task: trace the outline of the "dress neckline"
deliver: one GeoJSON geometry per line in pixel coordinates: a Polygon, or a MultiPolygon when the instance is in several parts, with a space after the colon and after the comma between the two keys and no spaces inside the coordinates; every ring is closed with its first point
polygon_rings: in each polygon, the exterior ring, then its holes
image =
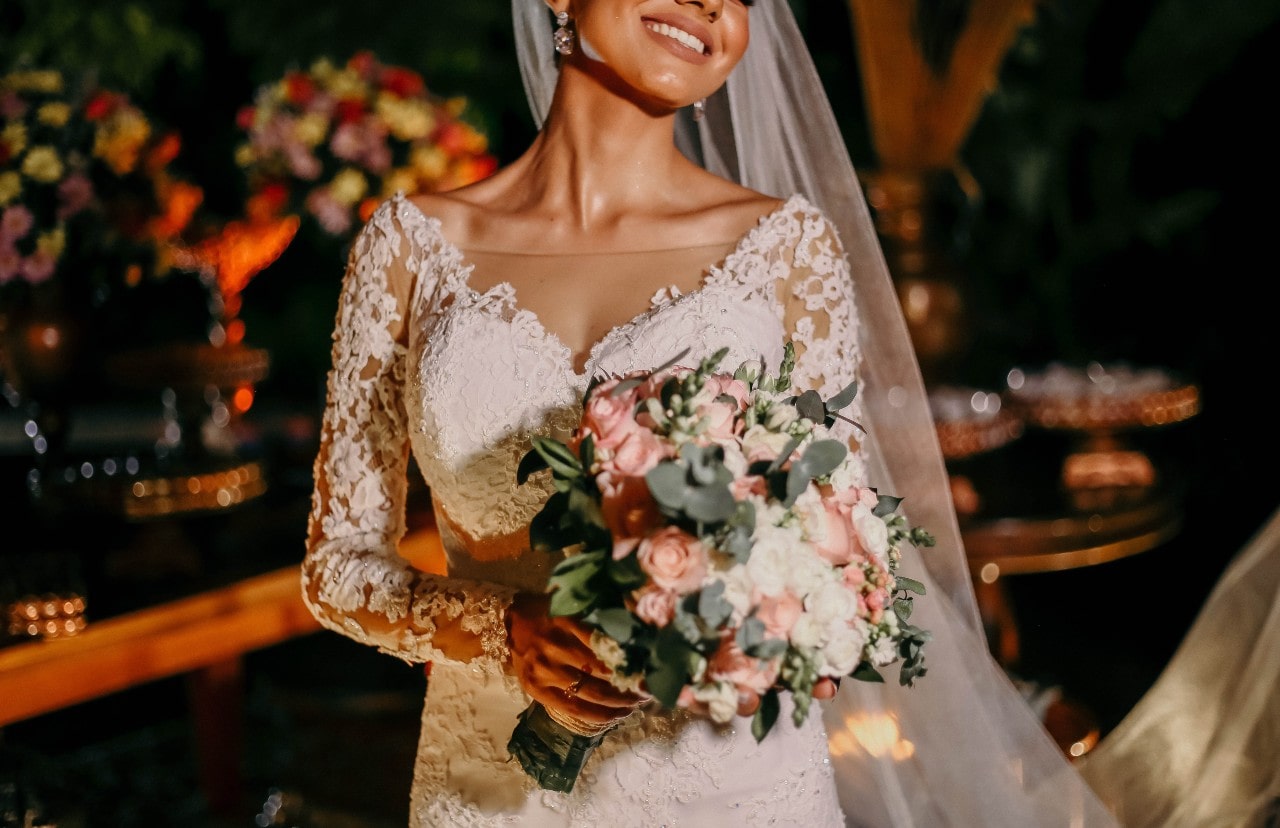
{"type": "MultiPolygon", "coordinates": [[[[658,290],[645,310],[611,327],[588,347],[581,371],[576,366],[577,355],[556,332],[546,327],[536,313],[518,304],[515,287],[506,279],[481,292],[470,285],[470,276],[475,266],[464,252],[445,236],[440,218],[427,215],[418,205],[401,193],[394,196],[397,201],[409,205],[413,213],[434,232],[442,253],[455,263],[457,274],[455,288],[475,303],[502,302],[511,310],[513,320],[522,319],[528,322],[546,343],[560,353],[560,363],[575,386],[584,387],[592,375],[603,348],[617,336],[651,317],[655,312],[702,293],[716,284],[734,260],[755,247],[761,234],[787,215],[803,208],[806,203],[802,194],[793,194],[772,210],[760,216],[755,223],[740,235],[729,252],[716,263],[710,266],[694,288],[681,294],[674,285],[658,290]]],[[[643,250],[619,255],[639,255],[643,250]]]]}

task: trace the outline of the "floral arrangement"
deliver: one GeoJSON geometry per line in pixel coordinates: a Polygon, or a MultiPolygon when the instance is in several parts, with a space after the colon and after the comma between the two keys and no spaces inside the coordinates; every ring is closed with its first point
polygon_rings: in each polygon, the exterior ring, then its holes
{"type": "Polygon", "coordinates": [[[72,89],[60,70],[16,70],[0,77],[0,289],[14,284],[39,285],[53,279],[95,289],[118,281],[131,287],[148,278],[165,276],[173,266],[172,243],[187,226],[204,196],[201,188],[171,176],[167,169],[182,145],[177,133],[159,133],[145,114],[122,94],[102,88],[72,89]]]}
{"type": "Polygon", "coordinates": [[[251,219],[289,213],[311,217],[327,233],[344,238],[369,217],[380,201],[401,191],[407,194],[448,190],[484,178],[496,168],[496,159],[487,152],[487,138],[460,118],[468,103],[462,98],[441,99],[429,93],[421,75],[404,67],[383,65],[370,52],[359,52],[341,67],[326,59],[317,60],[307,71],[294,71],[258,90],[254,104],[241,110],[236,120],[249,139],[237,149],[236,161],[246,172],[251,193],[247,208],[251,219]]]}
{"type": "MultiPolygon", "coordinates": [[[[587,389],[580,424],[568,443],[539,437],[521,463],[519,480],[549,468],[555,491],[530,526],[533,548],[566,555],[550,576],[550,614],[576,617],[592,629],[592,645],[617,686],[649,694],[666,708],[682,708],[724,724],[736,715],[742,696],[759,700],[751,730],[762,740],[779,717],[779,693],[791,693],[796,726],[808,716],[814,687],[822,677],[882,681],[878,669],[900,661],[899,680],[906,686],[925,673],[922,647],[930,633],[909,623],[914,594],[924,594],[923,584],[897,573],[903,543],[931,547],[935,540],[926,530],[910,527],[898,508],[901,501],[860,484],[863,461],[830,431],[857,393],[856,382],[826,401],[813,391],[791,392],[794,351],[788,342],[777,375],[765,374],[759,362],[744,362],[732,375],[715,370],[727,351],[717,352],[692,369],[668,366],[630,376],[596,381],[587,389]]],[[[542,786],[567,791],[600,735],[578,735],[534,704],[522,716],[508,747],[542,786]]]]}

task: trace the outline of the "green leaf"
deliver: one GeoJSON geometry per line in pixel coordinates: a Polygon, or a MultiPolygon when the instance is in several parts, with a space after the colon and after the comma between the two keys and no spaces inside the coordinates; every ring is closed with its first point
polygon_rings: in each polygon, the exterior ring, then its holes
{"type": "Polygon", "coordinates": [[[682,508],[687,488],[685,481],[686,473],[684,468],[673,460],[664,460],[646,473],[645,479],[651,494],[660,506],[677,512],[682,508]]]}
{"type": "Polygon", "coordinates": [[[590,610],[595,599],[595,594],[560,588],[553,591],[550,599],[549,616],[577,616],[590,610]]]}
{"type": "Polygon", "coordinates": [[[705,523],[718,523],[729,519],[736,512],[736,503],[728,486],[724,485],[711,485],[713,486],[687,487],[683,511],[694,520],[705,523]]]}
{"type": "Polygon", "coordinates": [[[616,608],[596,609],[587,620],[597,626],[603,633],[621,644],[630,643],[635,633],[638,622],[634,615],[625,608],[615,607],[616,608]]]}
{"type": "Polygon", "coordinates": [[[724,582],[716,580],[701,590],[698,595],[698,603],[697,612],[704,622],[712,628],[718,628],[732,615],[733,607],[723,596],[725,586],[724,582]]]}
{"type": "Polygon", "coordinates": [[[522,458],[517,470],[517,482],[521,485],[525,484],[530,476],[535,473],[544,469],[548,468],[548,464],[539,452],[531,448],[522,458]]]}
{"type": "Polygon", "coordinates": [[[826,411],[838,411],[848,406],[856,396],[858,388],[858,382],[854,380],[840,392],[826,401],[825,405],[826,411]]]}
{"type": "Polygon", "coordinates": [[[580,445],[579,453],[581,460],[581,467],[588,470],[594,465],[595,453],[594,435],[588,433],[584,437],[580,445]]]}
{"type": "Polygon", "coordinates": [[[753,718],[751,729],[752,734],[758,743],[763,740],[775,724],[778,717],[780,708],[777,690],[771,689],[761,696],[760,704],[753,718]]]}
{"type": "Polygon", "coordinates": [[[800,436],[793,436],[785,445],[783,449],[775,459],[770,464],[765,473],[771,473],[778,470],[791,456],[804,438],[800,436]]]}
{"type": "Polygon", "coordinates": [[[882,518],[895,512],[904,498],[888,495],[880,494],[876,505],[872,511],[875,516],[882,518]]]}
{"type": "Polygon", "coordinates": [[[884,679],[876,669],[868,662],[862,660],[850,675],[853,679],[874,683],[884,683],[884,679]]]}
{"type": "Polygon", "coordinates": [[[909,619],[913,609],[913,602],[909,599],[898,599],[893,602],[895,612],[901,620],[905,621],[909,619]]]}
{"type": "Polygon", "coordinates": [[[788,645],[786,641],[779,639],[767,638],[748,649],[744,651],[746,655],[765,660],[771,659],[786,652],[788,645]]]}
{"type": "Polygon", "coordinates": [[[903,576],[895,576],[896,586],[900,589],[919,595],[926,595],[925,585],[919,581],[903,576]]]}
{"type": "Polygon", "coordinates": [[[566,478],[576,478],[582,475],[582,467],[579,460],[566,445],[556,440],[539,436],[533,438],[534,449],[539,453],[551,468],[554,474],[566,478]]]}
{"type": "Polygon", "coordinates": [[[610,390],[610,397],[618,397],[639,386],[643,383],[644,379],[632,377],[621,381],[610,390]]]}
{"type": "Polygon", "coordinates": [[[826,409],[820,396],[815,390],[806,390],[797,397],[794,404],[800,416],[815,422],[822,422],[826,415],[826,409]]]}
{"type": "Polygon", "coordinates": [[[757,618],[753,616],[746,619],[736,632],[735,641],[738,647],[745,653],[762,643],[764,639],[765,628],[764,623],[757,618]]]}
{"type": "Polygon", "coordinates": [[[848,454],[848,447],[843,443],[837,440],[824,439],[813,442],[806,449],[803,455],[792,468],[799,467],[804,475],[812,479],[828,474],[836,469],[848,454]]]}

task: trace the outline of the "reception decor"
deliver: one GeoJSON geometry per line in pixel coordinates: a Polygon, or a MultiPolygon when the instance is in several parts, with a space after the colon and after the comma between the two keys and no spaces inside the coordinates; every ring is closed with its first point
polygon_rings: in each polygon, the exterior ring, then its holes
{"type": "Polygon", "coordinates": [[[251,219],[261,220],[285,214],[300,215],[332,236],[349,239],[382,199],[400,192],[408,194],[454,189],[485,177],[496,168],[496,159],[488,153],[487,138],[462,118],[467,106],[466,98],[440,98],[429,91],[421,75],[405,67],[382,64],[371,52],[361,51],[340,66],[323,57],[304,71],[292,71],[258,89],[254,103],[240,110],[237,120],[247,140],[237,148],[236,161],[246,174],[250,192],[246,211],[251,219]]]}

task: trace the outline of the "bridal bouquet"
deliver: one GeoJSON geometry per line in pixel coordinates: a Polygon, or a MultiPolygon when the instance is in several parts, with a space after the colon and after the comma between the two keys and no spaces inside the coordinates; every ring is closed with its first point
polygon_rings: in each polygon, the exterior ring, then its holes
{"type": "MultiPolygon", "coordinates": [[[[899,680],[906,686],[925,673],[922,648],[930,633],[908,623],[914,594],[924,594],[923,584],[896,573],[903,543],[927,548],[935,541],[925,529],[909,527],[894,498],[860,484],[861,462],[830,430],[857,393],[856,382],[826,401],[813,391],[792,394],[793,348],[789,342],[777,374],[767,374],[758,362],[745,362],[732,374],[716,370],[727,350],[714,353],[695,368],[664,366],[651,372],[596,381],[586,391],[581,422],[568,443],[538,437],[518,470],[519,483],[548,468],[555,490],[530,526],[533,548],[566,555],[549,577],[550,613],[579,619],[592,630],[592,647],[611,671],[615,686],[649,694],[667,709],[682,708],[724,724],[734,716],[744,693],[759,699],[751,730],[757,741],[765,738],[780,714],[779,694],[790,693],[797,727],[809,715],[814,686],[822,677],[883,681],[877,669],[900,661],[899,680]]],[[[523,713],[508,748],[543,788],[568,791],[602,734],[579,734],[534,702],[523,713]]]]}

